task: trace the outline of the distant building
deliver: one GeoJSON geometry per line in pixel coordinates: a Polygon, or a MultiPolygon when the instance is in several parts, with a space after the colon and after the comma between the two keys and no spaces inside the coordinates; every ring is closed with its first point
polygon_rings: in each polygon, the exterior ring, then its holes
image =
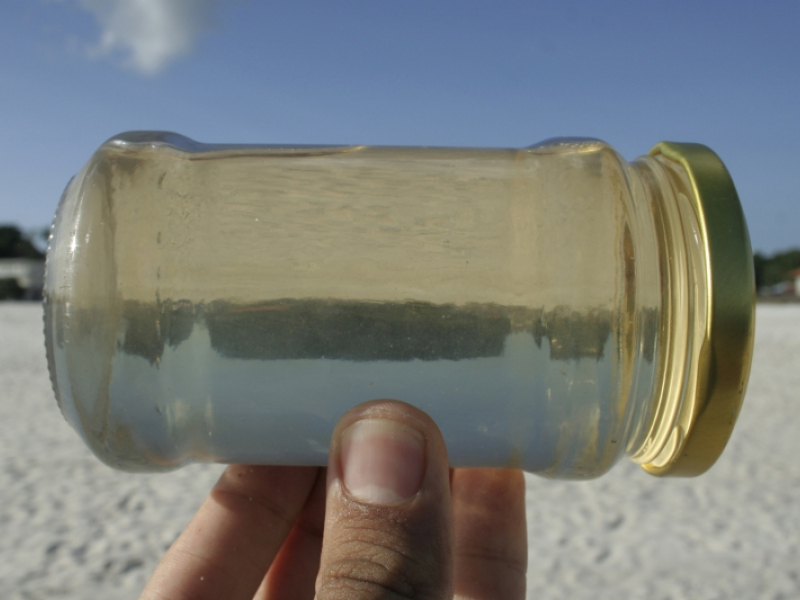
{"type": "Polygon", "coordinates": [[[17,284],[25,291],[25,298],[31,299],[40,298],[42,294],[44,282],[44,261],[38,259],[16,258],[0,259],[0,280],[5,279],[11,279],[16,280],[17,284]]]}
{"type": "Polygon", "coordinates": [[[800,268],[790,271],[790,276],[794,283],[794,292],[796,296],[800,297],[800,268]]]}

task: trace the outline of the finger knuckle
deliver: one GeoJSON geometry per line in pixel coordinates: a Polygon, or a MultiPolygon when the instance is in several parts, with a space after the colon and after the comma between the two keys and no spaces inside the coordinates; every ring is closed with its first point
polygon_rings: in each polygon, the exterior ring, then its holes
{"type": "Polygon", "coordinates": [[[391,599],[395,600],[420,598],[415,588],[404,573],[392,569],[370,557],[363,558],[344,558],[328,565],[320,572],[317,582],[317,599],[322,600],[345,600],[391,599]]]}
{"type": "Polygon", "coordinates": [[[446,579],[443,575],[446,571],[434,558],[429,548],[416,548],[400,539],[377,535],[371,531],[361,531],[361,536],[350,535],[347,540],[341,540],[334,555],[323,562],[317,579],[318,595],[319,600],[337,600],[346,598],[350,600],[392,599],[437,600],[448,587],[446,579]]]}

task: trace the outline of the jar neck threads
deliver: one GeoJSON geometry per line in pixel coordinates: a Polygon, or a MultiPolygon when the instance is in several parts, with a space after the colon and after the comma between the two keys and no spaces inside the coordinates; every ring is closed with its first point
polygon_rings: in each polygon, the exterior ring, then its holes
{"type": "Polygon", "coordinates": [[[704,240],[698,219],[689,199],[692,194],[690,182],[679,166],[659,158],[643,157],[633,164],[642,179],[651,208],[658,253],[658,272],[660,276],[661,301],[656,353],[661,356],[654,383],[654,397],[648,419],[638,437],[638,444],[629,449],[631,459],[640,464],[663,467],[673,461],[687,435],[690,426],[693,402],[697,394],[698,376],[706,322],[705,306],[708,301],[706,258],[702,250],[704,240]]]}

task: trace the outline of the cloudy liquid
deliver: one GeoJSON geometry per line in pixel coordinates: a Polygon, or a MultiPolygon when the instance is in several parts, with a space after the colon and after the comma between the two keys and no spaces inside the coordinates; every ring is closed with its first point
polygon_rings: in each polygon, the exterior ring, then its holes
{"type": "Polygon", "coordinates": [[[71,251],[85,254],[62,276],[72,295],[48,297],[52,319],[71,323],[52,345],[53,362],[70,378],[69,390],[60,385],[61,408],[105,461],[127,469],[169,469],[191,460],[275,464],[325,464],[332,426],[347,409],[365,400],[394,397],[420,407],[434,418],[444,435],[453,466],[518,466],[544,475],[584,477],[602,474],[635,439],[647,418],[657,369],[659,286],[637,292],[637,279],[653,277],[655,250],[635,239],[642,215],[634,214],[628,167],[607,145],[594,141],[512,150],[347,147],[343,148],[202,147],[175,136],[165,140],[119,139],[106,144],[67,191],[60,216],[78,223],[60,242],[64,246],[94,237],[71,251]],[[84,344],[81,356],[65,350],[84,344]]]}

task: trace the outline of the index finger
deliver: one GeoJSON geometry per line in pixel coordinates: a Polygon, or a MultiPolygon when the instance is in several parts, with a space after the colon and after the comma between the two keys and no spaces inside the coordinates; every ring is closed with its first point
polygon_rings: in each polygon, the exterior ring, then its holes
{"type": "Polygon", "coordinates": [[[521,471],[506,469],[455,469],[452,474],[451,488],[455,526],[455,582],[456,598],[467,598],[471,600],[521,600],[526,596],[527,534],[525,504],[525,480],[521,471]]]}
{"type": "Polygon", "coordinates": [[[243,599],[251,600],[298,516],[309,495],[320,470],[315,467],[275,467],[231,465],[225,471],[195,516],[158,565],[142,595],[141,600],[212,599],[225,598],[230,600],[243,599]]]}

